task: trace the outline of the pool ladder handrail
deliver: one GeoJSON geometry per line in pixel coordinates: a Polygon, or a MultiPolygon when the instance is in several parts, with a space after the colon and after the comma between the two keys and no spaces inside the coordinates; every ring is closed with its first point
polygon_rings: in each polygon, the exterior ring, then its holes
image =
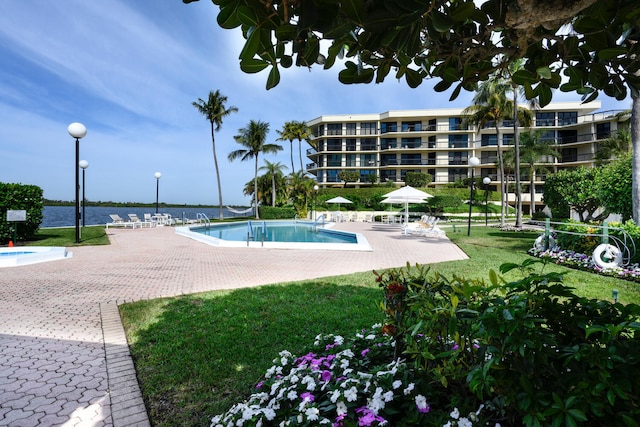
{"type": "Polygon", "coordinates": [[[321,221],[322,226],[324,229],[325,223],[325,214],[320,214],[315,220],[313,223],[313,230],[314,232],[317,231],[318,222],[321,221]]]}
{"type": "Polygon", "coordinates": [[[209,230],[211,225],[211,221],[207,216],[205,213],[196,213],[196,220],[198,223],[199,224],[203,224],[205,225],[207,230],[209,230]]]}

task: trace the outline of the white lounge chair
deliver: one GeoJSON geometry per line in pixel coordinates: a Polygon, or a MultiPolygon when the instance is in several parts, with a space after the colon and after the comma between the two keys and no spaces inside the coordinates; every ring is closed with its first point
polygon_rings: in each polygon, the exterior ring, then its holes
{"type": "Polygon", "coordinates": [[[112,221],[111,223],[106,223],[106,230],[110,227],[125,227],[123,228],[131,227],[132,229],[136,227],[135,223],[130,221],[126,221],[116,214],[109,214],[110,217],[112,221]]]}
{"type": "Polygon", "coordinates": [[[140,220],[137,214],[128,214],[128,218],[129,217],[131,222],[133,222],[136,226],[141,228],[145,227],[149,227],[149,228],[153,225],[151,224],[153,223],[140,220]]]}

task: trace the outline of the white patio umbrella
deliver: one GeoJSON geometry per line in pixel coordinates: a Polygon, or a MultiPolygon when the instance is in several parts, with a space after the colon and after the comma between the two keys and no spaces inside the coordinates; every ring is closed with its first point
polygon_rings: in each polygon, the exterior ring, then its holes
{"type": "Polygon", "coordinates": [[[384,195],[384,198],[381,203],[404,204],[405,206],[405,225],[408,224],[408,207],[409,203],[423,203],[428,198],[433,197],[432,195],[421,190],[408,186],[398,189],[384,195]]]}
{"type": "Polygon", "coordinates": [[[348,204],[346,203],[351,204],[352,202],[344,197],[338,196],[339,197],[335,197],[326,201],[326,203],[334,203],[338,204],[338,211],[340,211],[340,205],[341,203],[348,204]]]}

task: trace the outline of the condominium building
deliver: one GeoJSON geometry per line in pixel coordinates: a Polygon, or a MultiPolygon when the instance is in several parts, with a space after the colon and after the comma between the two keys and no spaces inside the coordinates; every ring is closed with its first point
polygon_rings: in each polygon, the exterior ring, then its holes
{"type": "MultiPolygon", "coordinates": [[[[341,171],[359,171],[360,181],[351,185],[362,186],[370,185],[372,173],[380,183],[390,181],[401,185],[407,172],[421,172],[432,176],[431,186],[444,186],[471,176],[470,157],[477,157],[481,162],[474,169],[476,177],[488,177],[492,180],[491,189],[498,190],[497,139],[494,122],[480,129],[466,123],[462,108],[456,109],[413,110],[389,111],[377,114],[325,115],[307,122],[313,133],[312,148],[307,151],[307,156],[312,162],[305,167],[309,173],[315,175],[321,187],[343,185],[337,174],[341,171]]],[[[597,145],[623,126],[628,126],[629,115],[620,115],[622,110],[600,111],[600,101],[587,103],[573,102],[552,103],[543,108],[532,110],[533,124],[531,129],[520,128],[520,132],[543,129],[543,139],[552,141],[559,157],[541,158],[539,162],[551,173],[566,168],[593,165],[597,145]]],[[[498,124],[503,152],[513,149],[514,133],[512,120],[498,124]]],[[[528,168],[522,167],[523,202],[526,212],[529,208],[528,168]]],[[[536,203],[541,203],[542,187],[546,174],[535,174],[536,203]]],[[[515,202],[514,194],[509,194],[510,204],[515,202]]],[[[512,173],[508,180],[515,181],[512,173]]]]}

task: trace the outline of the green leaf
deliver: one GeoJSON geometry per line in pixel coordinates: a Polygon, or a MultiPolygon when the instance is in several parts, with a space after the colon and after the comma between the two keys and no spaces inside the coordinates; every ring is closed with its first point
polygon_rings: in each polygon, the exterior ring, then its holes
{"type": "Polygon", "coordinates": [[[407,68],[405,77],[406,81],[409,86],[409,87],[414,88],[418,87],[423,81],[423,79],[421,75],[418,71],[411,69],[407,68]]]}
{"type": "Polygon", "coordinates": [[[436,10],[431,12],[432,23],[434,27],[437,31],[441,33],[448,32],[454,24],[453,19],[446,15],[436,10]]]}
{"type": "Polygon", "coordinates": [[[238,17],[236,12],[236,8],[232,7],[225,7],[220,10],[220,12],[217,17],[217,21],[219,26],[224,29],[232,29],[237,27],[241,25],[241,23],[238,17]]]}
{"type": "Polygon", "coordinates": [[[508,309],[503,309],[503,319],[504,319],[508,321],[512,321],[513,319],[513,317],[511,313],[508,309]]]}
{"type": "Polygon", "coordinates": [[[612,48],[608,48],[598,51],[598,57],[602,60],[610,60],[627,54],[627,49],[626,49],[622,47],[616,47],[612,48]]]}
{"type": "Polygon", "coordinates": [[[268,77],[266,87],[267,91],[268,90],[278,85],[280,81],[280,74],[277,65],[273,65],[268,77]]]}
{"type": "Polygon", "coordinates": [[[539,94],[538,98],[540,107],[543,107],[547,105],[551,102],[552,98],[552,90],[546,85],[541,83],[538,87],[538,94],[539,94]]]}
{"type": "Polygon", "coordinates": [[[238,18],[242,24],[249,27],[253,27],[258,26],[259,22],[258,23],[258,18],[254,10],[244,5],[240,5],[237,10],[237,14],[238,18]]]}
{"type": "Polygon", "coordinates": [[[551,69],[547,66],[543,67],[539,67],[536,71],[537,74],[540,78],[545,79],[550,79],[552,75],[551,69]]]}
{"type": "Polygon", "coordinates": [[[288,68],[292,66],[293,61],[291,56],[289,55],[283,55],[280,60],[280,65],[284,68],[288,68]]]}
{"type": "Polygon", "coordinates": [[[265,69],[269,64],[268,62],[260,59],[249,58],[251,59],[242,59],[240,62],[240,67],[243,72],[248,73],[256,73],[261,71],[265,69]]]}
{"type": "Polygon", "coordinates": [[[253,58],[256,54],[258,50],[260,43],[260,30],[255,27],[249,29],[247,33],[248,37],[242,50],[239,56],[241,60],[253,58]]]}
{"type": "Polygon", "coordinates": [[[296,28],[292,25],[286,24],[276,27],[275,33],[277,40],[281,41],[285,41],[294,40],[296,33],[296,28]]]}
{"type": "Polygon", "coordinates": [[[496,285],[499,283],[497,274],[494,269],[490,269],[489,272],[489,279],[492,285],[496,285]]]}
{"type": "Polygon", "coordinates": [[[436,83],[436,85],[434,85],[434,90],[437,92],[441,92],[445,91],[450,87],[452,83],[444,80],[439,81],[441,82],[436,83]]]}
{"type": "Polygon", "coordinates": [[[362,25],[364,21],[363,16],[364,16],[363,9],[363,0],[349,0],[341,3],[341,11],[350,19],[358,24],[362,25]]]}
{"type": "Polygon", "coordinates": [[[513,82],[519,85],[523,85],[532,84],[538,81],[537,77],[534,74],[527,70],[522,69],[515,72],[512,77],[513,82]]]}
{"type": "Polygon", "coordinates": [[[459,22],[463,22],[470,18],[474,14],[475,10],[475,5],[473,1],[468,1],[458,5],[450,11],[449,15],[454,21],[459,22]]]}

